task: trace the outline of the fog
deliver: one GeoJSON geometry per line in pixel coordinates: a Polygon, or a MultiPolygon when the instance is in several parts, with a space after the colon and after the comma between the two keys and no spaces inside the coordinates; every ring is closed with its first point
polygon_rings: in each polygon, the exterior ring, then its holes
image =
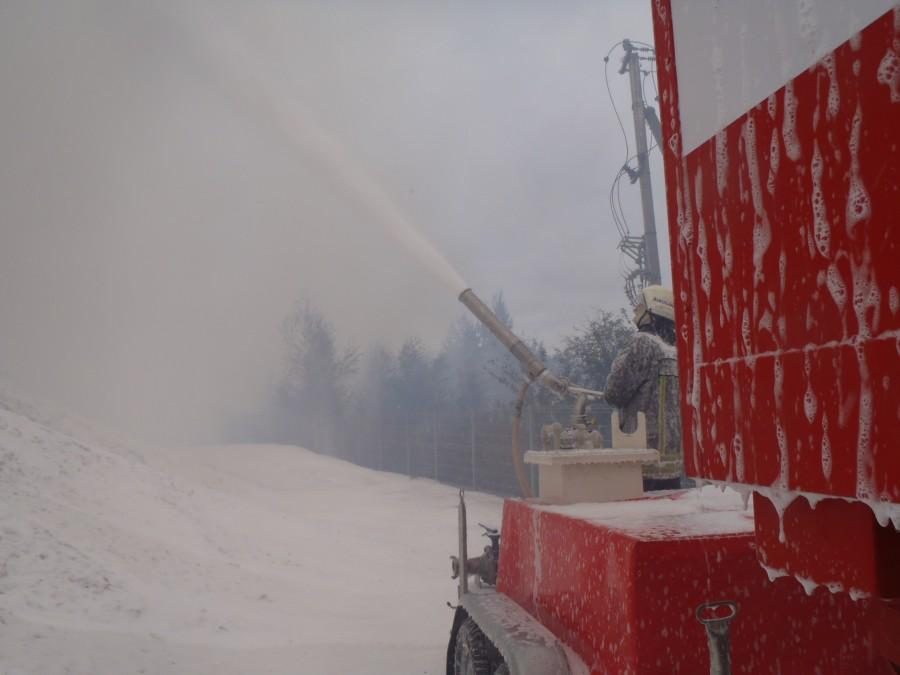
{"type": "MultiPolygon", "coordinates": [[[[184,3],[96,2],[62,3],[6,0],[0,7],[0,228],[0,375],[17,386],[141,437],[171,440],[215,440],[230,418],[258,405],[281,366],[280,322],[295,303],[308,300],[328,315],[344,344],[396,343],[413,334],[435,348],[460,312],[456,274],[485,296],[502,288],[520,331],[551,344],[595,309],[626,305],[607,193],[626,152],[603,80],[603,56],[622,37],[651,40],[649,3],[254,2],[184,3]]],[[[609,67],[615,101],[628,112],[628,100],[616,53],[609,67]]],[[[640,231],[637,188],[622,189],[633,232],[640,231]]],[[[658,230],[666,230],[658,152],[655,167],[658,230]]],[[[667,268],[667,241],[659,244],[667,268]]]]}

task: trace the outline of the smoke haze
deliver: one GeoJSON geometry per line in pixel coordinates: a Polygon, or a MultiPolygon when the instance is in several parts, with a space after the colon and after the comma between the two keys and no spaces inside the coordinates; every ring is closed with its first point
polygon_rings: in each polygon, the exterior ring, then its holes
{"type": "MultiPolygon", "coordinates": [[[[0,127],[0,371],[13,382],[89,416],[151,439],[211,440],[221,433],[223,421],[256,405],[279,372],[281,320],[299,299],[322,308],[343,340],[363,346],[377,339],[393,346],[411,334],[436,347],[459,312],[453,268],[484,296],[502,287],[521,331],[552,343],[595,308],[625,305],[607,198],[608,186],[624,159],[624,146],[603,82],[603,55],[621,37],[651,38],[649,8],[625,2],[513,3],[225,2],[207,6],[190,3],[96,2],[9,2],[0,5],[0,86],[4,110],[0,127]],[[423,242],[406,244],[418,227],[450,262],[447,270],[423,242]]],[[[627,111],[626,84],[611,61],[610,76],[617,101],[627,111]]],[[[657,229],[664,229],[661,171],[656,165],[657,229]]],[[[637,191],[627,192],[633,230],[638,229],[637,191]]]]}

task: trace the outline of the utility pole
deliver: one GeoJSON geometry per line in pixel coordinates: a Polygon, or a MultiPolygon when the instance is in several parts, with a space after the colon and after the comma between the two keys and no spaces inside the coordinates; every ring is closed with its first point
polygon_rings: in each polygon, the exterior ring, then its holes
{"type": "Polygon", "coordinates": [[[639,48],[636,47],[626,38],[622,43],[625,53],[619,73],[623,74],[628,73],[630,79],[632,106],[638,165],[637,174],[640,188],[644,226],[643,240],[645,257],[644,280],[650,284],[661,284],[661,274],[649,167],[647,135],[647,122],[642,89],[639,48]]]}

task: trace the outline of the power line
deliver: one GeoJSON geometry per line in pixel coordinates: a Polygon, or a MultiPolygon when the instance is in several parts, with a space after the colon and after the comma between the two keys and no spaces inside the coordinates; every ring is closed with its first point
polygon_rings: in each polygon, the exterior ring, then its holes
{"type": "Polygon", "coordinates": [[[604,58],[604,75],[607,92],[622,134],[625,144],[625,151],[626,163],[630,152],[630,147],[626,130],[619,114],[614,98],[612,94],[608,76],[608,69],[609,57],[616,48],[623,44],[623,41],[619,41],[611,47],[604,58]]]}
{"type": "Polygon", "coordinates": [[[637,127],[643,119],[648,99],[646,81],[650,79],[658,101],[659,92],[656,80],[655,49],[648,42],[622,40],[612,46],[604,58],[604,78],[608,96],[625,143],[625,160],[611,182],[608,195],[610,212],[621,239],[618,245],[620,272],[625,282],[625,291],[631,302],[635,302],[637,291],[647,283],[647,279],[654,279],[654,275],[647,276],[649,268],[658,266],[654,239],[652,250],[648,251],[647,234],[636,236],[631,234],[622,199],[621,188],[623,176],[627,176],[632,184],[640,180],[646,231],[649,221],[650,232],[654,234],[652,209],[648,212],[646,203],[649,193],[644,172],[649,170],[647,163],[650,153],[658,146],[654,143],[647,147],[645,129],[637,127]],[[637,152],[632,156],[628,135],[611,90],[608,74],[609,59],[615,49],[622,45],[626,53],[620,73],[630,72],[632,105],[635,118],[635,129],[636,141],[643,154],[640,158],[637,152]],[[641,61],[649,62],[645,70],[642,66],[641,61]],[[632,163],[637,159],[637,168],[632,168],[632,163]]]}

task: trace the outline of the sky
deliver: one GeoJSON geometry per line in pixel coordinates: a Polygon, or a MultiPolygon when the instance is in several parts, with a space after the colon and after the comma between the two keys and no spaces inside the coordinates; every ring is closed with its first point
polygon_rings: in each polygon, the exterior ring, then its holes
{"type": "MultiPolygon", "coordinates": [[[[454,273],[486,298],[502,288],[519,332],[554,345],[598,309],[625,307],[616,232],[608,207],[608,188],[625,157],[624,141],[604,84],[604,55],[623,37],[651,41],[650,2],[284,2],[157,2],[81,0],[73,3],[9,0],[0,5],[0,228],[0,376],[30,392],[147,439],[216,440],[228,418],[253,408],[278,376],[281,320],[296,302],[308,301],[326,313],[344,343],[364,347],[378,340],[392,346],[413,335],[435,350],[461,309],[454,273]]],[[[662,174],[658,151],[652,164],[664,278],[669,278],[662,174]]],[[[617,73],[622,51],[614,50],[609,66],[610,86],[632,136],[626,78],[617,73]]],[[[632,231],[641,231],[637,186],[624,185],[622,194],[632,231]]]]}

